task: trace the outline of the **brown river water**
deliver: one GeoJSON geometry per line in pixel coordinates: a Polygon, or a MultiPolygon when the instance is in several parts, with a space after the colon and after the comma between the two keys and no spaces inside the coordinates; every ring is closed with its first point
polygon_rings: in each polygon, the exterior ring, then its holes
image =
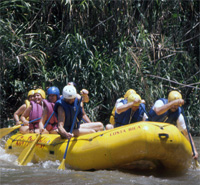
{"type": "MultiPolygon", "coordinates": [[[[13,155],[6,154],[4,148],[6,138],[2,138],[0,142],[0,185],[9,185],[13,184],[18,185],[52,185],[64,185],[66,184],[73,185],[132,185],[130,184],[138,185],[195,185],[200,184],[200,169],[194,169],[194,163],[187,172],[180,174],[174,172],[158,171],[139,171],[125,171],[111,170],[87,171],[78,171],[67,169],[64,171],[56,170],[60,164],[59,160],[55,162],[47,161],[42,163],[36,164],[29,163],[28,166],[19,166],[16,161],[17,157],[13,155]]],[[[200,154],[200,137],[195,137],[193,138],[199,154],[200,154]]]]}

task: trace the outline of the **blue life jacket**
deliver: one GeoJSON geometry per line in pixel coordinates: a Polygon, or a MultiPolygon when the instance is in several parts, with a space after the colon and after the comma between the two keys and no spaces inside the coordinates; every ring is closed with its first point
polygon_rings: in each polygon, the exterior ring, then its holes
{"type": "MultiPolygon", "coordinates": [[[[61,105],[65,112],[65,119],[64,128],[67,132],[71,132],[70,131],[73,121],[76,111],[78,107],[78,104],[79,102],[77,98],[75,98],[75,100],[73,104],[68,104],[67,101],[66,103],[62,97],[60,97],[62,98],[58,100],[55,104],[54,109],[56,117],[58,118],[58,107],[61,105]]],[[[76,119],[76,122],[74,128],[75,129],[76,129],[80,127],[80,123],[83,115],[82,110],[82,108],[80,108],[78,113],[77,117],[79,121],[78,123],[76,119]]]]}
{"type": "MultiPolygon", "coordinates": [[[[120,114],[119,115],[116,111],[115,114],[115,123],[114,127],[118,127],[124,125],[126,125],[130,123],[134,123],[140,121],[144,120],[143,119],[144,112],[145,108],[145,104],[140,104],[139,108],[134,113],[131,118],[130,118],[132,110],[131,108],[124,112],[120,114]]],[[[124,104],[128,103],[127,102],[127,100],[121,100],[123,101],[119,101],[122,102],[124,104]]]]}
{"type": "MultiPolygon", "coordinates": [[[[149,116],[151,117],[151,121],[162,122],[171,123],[176,124],[176,122],[178,118],[181,113],[181,108],[179,107],[175,112],[171,112],[170,110],[167,111],[161,115],[157,115],[155,111],[153,109],[153,107],[152,107],[149,112],[149,116]]],[[[167,104],[168,103],[168,99],[162,98],[158,99],[161,100],[162,100],[164,104],[167,104]]]]}

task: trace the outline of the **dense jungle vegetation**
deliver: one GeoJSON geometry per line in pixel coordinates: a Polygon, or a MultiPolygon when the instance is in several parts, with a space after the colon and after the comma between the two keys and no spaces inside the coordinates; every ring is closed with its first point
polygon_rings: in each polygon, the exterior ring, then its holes
{"type": "Polygon", "coordinates": [[[28,90],[41,87],[45,90],[52,85],[57,86],[61,91],[68,81],[75,81],[78,85],[78,92],[83,88],[89,89],[90,102],[85,105],[87,114],[94,121],[101,121],[107,125],[113,107],[117,98],[122,97],[128,89],[133,88],[146,100],[146,108],[148,112],[156,99],[167,96],[169,91],[175,89],[181,92],[185,101],[184,109],[193,135],[200,135],[200,66],[199,53],[200,23],[199,0],[74,0],[0,0],[0,24],[1,62],[0,67],[1,71],[0,92],[1,127],[13,123],[13,113],[26,99],[28,90]]]}

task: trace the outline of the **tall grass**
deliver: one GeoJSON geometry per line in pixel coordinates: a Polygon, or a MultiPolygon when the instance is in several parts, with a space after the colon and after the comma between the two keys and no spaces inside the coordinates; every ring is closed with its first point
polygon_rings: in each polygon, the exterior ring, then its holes
{"type": "Polygon", "coordinates": [[[152,106],[155,100],[161,97],[167,97],[168,92],[173,89],[178,89],[183,95],[185,102],[184,108],[191,127],[195,133],[199,134],[200,120],[199,93],[200,87],[199,54],[199,32],[198,27],[199,1],[179,1],[169,4],[167,0],[159,1],[150,1],[140,0],[136,1],[90,0],[79,1],[67,0],[60,1],[18,0],[2,0],[0,4],[1,15],[0,20],[1,56],[2,60],[0,85],[1,89],[1,125],[6,124],[8,118],[12,118],[13,113],[26,97],[28,90],[40,87],[46,90],[49,86],[56,85],[60,90],[70,81],[75,81],[78,85],[78,90],[85,88],[89,90],[90,101],[86,106],[86,110],[90,118],[94,121],[98,120],[107,123],[111,112],[117,98],[121,97],[128,89],[133,88],[146,100],[147,111],[152,106]]]}

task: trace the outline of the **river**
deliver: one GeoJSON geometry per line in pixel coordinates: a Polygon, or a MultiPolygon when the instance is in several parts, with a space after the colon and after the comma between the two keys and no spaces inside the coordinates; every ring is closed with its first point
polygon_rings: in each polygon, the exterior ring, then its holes
{"type": "MultiPolygon", "coordinates": [[[[22,185],[29,185],[46,184],[51,185],[56,184],[63,185],[67,184],[74,185],[116,185],[131,185],[129,184],[139,185],[196,185],[200,183],[200,170],[193,167],[193,164],[188,171],[183,174],[179,174],[167,172],[158,171],[150,172],[132,172],[113,170],[102,170],[90,172],[91,171],[78,171],[67,169],[64,171],[56,170],[60,163],[59,161],[53,162],[49,161],[37,164],[33,164],[31,163],[27,166],[18,166],[16,162],[17,157],[13,155],[6,154],[4,148],[6,138],[3,138],[0,143],[0,168],[1,172],[0,177],[0,185],[9,185],[13,184],[22,185]]],[[[193,138],[200,155],[200,137],[195,137],[193,138]]]]}

